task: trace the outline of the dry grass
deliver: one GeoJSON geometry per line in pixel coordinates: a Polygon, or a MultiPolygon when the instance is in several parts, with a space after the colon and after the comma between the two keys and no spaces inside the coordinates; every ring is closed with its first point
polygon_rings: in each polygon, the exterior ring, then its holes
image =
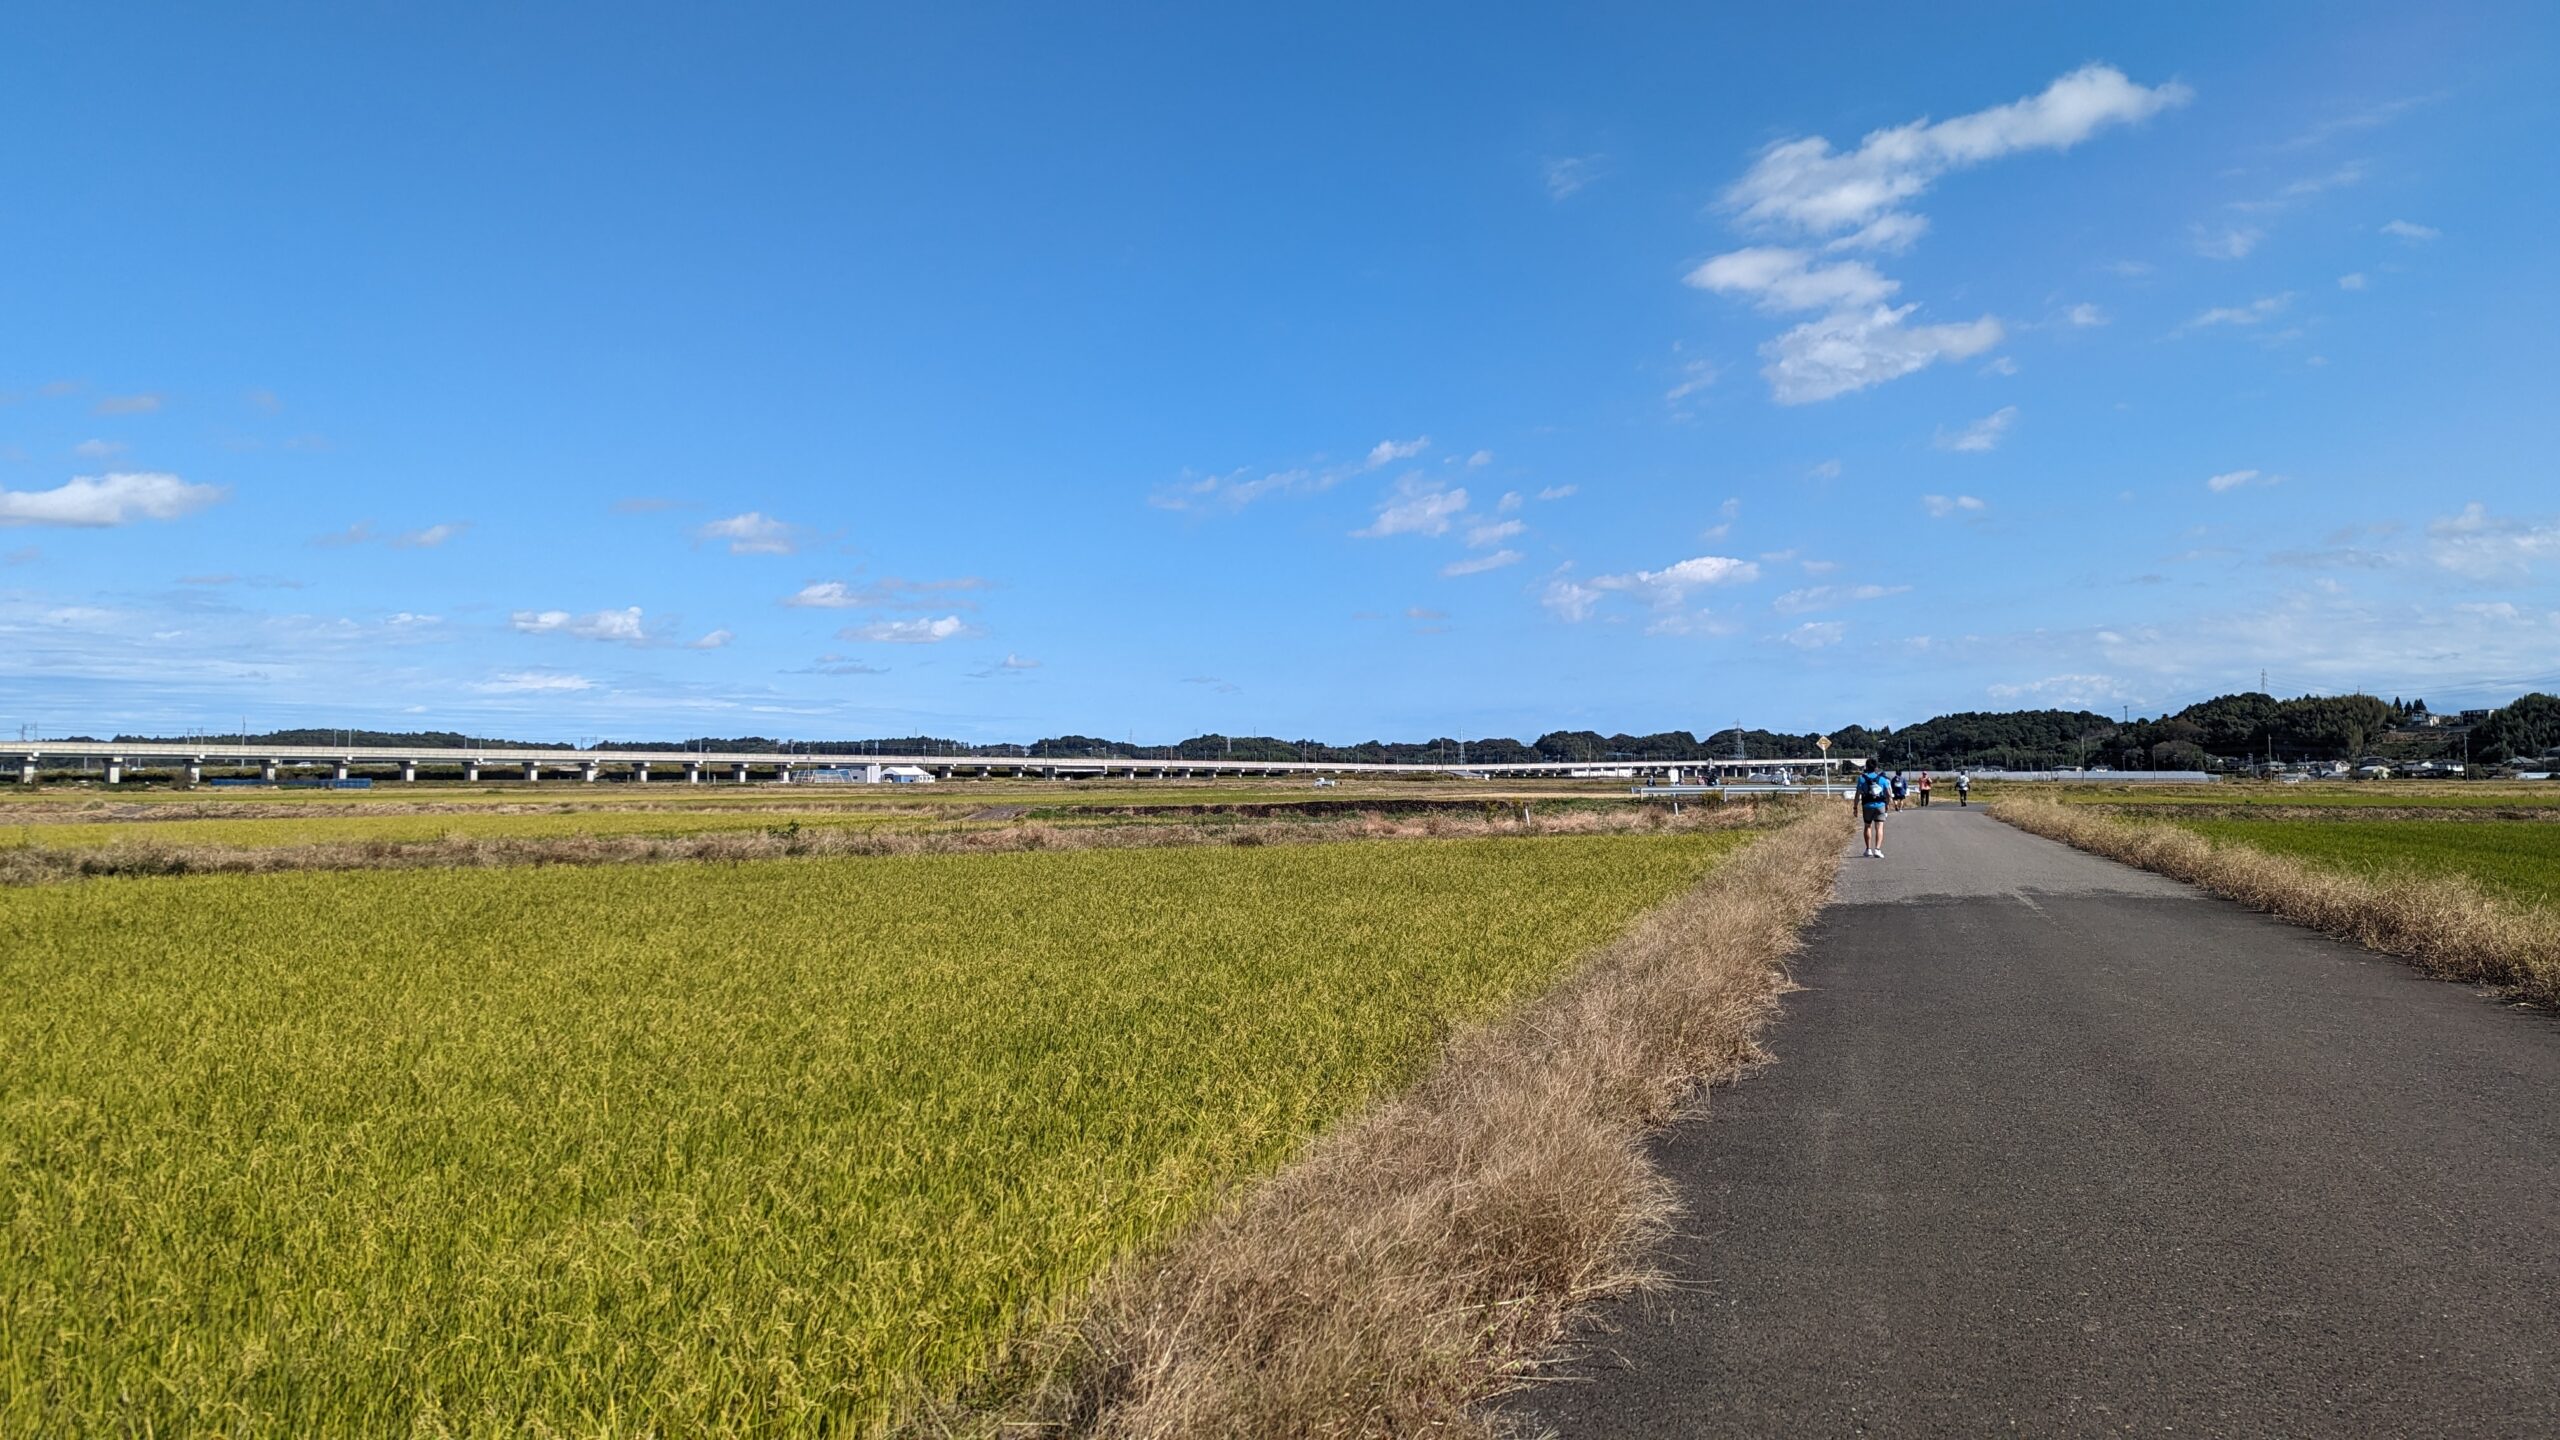
{"type": "Polygon", "coordinates": [[[1657,832],[1742,827],[1763,817],[1756,803],[1692,808],[1676,818],[1660,807],[1623,805],[1606,810],[1495,807],[1407,816],[1365,813],[1315,820],[1198,819],[1187,823],[1075,825],[1039,821],[884,830],[784,823],[760,830],[668,835],[452,836],[416,841],[374,840],[276,847],[135,843],[76,850],[31,846],[0,847],[0,886],[42,884],[113,876],[276,873],[285,871],[743,861],[798,856],[857,856],[1300,843],[1342,840],[1657,832]]]}
{"type": "Polygon", "coordinates": [[[1992,814],[2023,830],[2181,880],[2340,939],[2404,959],[2441,978],[2500,986],[2539,1004],[2560,1004],[2560,918],[2502,903],[2460,876],[2427,876],[2422,884],[2332,869],[2242,844],[2214,841],[2171,824],[2131,822],[2044,800],[2001,801],[1992,814]]]}
{"type": "Polygon", "coordinates": [[[1414,1089],[1321,1139],[1303,1159],[1185,1234],[1168,1252],[1105,1281],[1076,1325],[1047,1348],[1044,1368],[1002,1415],[945,1416],[943,1429],[1116,1437],[1297,1437],[1495,1433],[1476,1403],[1527,1376],[1579,1301],[1646,1283],[1643,1257],[1676,1215],[1675,1197],[1649,1160],[1642,1140],[1712,1081],[1731,1076],[1759,1055],[1755,1037],[1774,1008],[1800,928],[1828,897],[1841,846],[1831,810],[1799,812],[1688,894],[1651,913],[1571,979],[1508,1021],[1457,1036],[1432,1074],[1414,1089]]]}

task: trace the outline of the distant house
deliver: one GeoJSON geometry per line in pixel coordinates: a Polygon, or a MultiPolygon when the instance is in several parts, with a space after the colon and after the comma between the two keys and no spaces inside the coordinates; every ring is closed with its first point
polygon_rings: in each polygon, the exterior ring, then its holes
{"type": "Polygon", "coordinates": [[[2355,773],[2366,778],[2376,779],[2389,778],[2394,772],[2389,764],[2369,763],[2358,768],[2355,773]]]}

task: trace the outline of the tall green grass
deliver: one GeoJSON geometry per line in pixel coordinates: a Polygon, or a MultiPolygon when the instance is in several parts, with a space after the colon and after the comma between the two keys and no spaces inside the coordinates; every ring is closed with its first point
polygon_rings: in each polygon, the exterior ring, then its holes
{"type": "Polygon", "coordinates": [[[2325,865],[2423,886],[2431,875],[2458,874],[2468,877],[2493,895],[2560,909],[2560,825],[2537,821],[2354,820],[2219,818],[2177,819],[2180,827],[2217,840],[2233,841],[2325,865]]]}
{"type": "Polygon", "coordinates": [[[1230,1182],[1276,1166],[1315,1132],[1425,1065],[1440,1034],[1535,992],[1640,911],[1691,883],[1742,837],[1724,833],[496,871],[429,870],[107,881],[0,893],[0,1434],[814,1434],[876,1431],[912,1402],[960,1386],[1108,1264],[1182,1226],[1230,1182]]]}

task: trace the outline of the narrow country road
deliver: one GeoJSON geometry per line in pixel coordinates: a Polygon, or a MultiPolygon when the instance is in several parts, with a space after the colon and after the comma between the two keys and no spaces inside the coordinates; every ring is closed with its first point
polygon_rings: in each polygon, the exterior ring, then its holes
{"type": "Polygon", "coordinates": [[[1691,1210],[1667,1257],[1673,1290],[1611,1305],[1563,1373],[1512,1398],[1513,1418],[1566,1437],[1917,1435],[2560,1436],[2560,1023],[2160,879],[1943,805],[1893,817],[1881,862],[1850,854],[1769,1041],[1777,1060],[1666,1137],[1658,1153],[1691,1210]]]}

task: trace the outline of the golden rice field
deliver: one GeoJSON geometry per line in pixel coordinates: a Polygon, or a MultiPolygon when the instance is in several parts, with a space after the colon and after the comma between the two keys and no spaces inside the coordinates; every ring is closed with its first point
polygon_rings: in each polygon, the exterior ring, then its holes
{"type": "Polygon", "coordinates": [[[1272,1168],[1328,1123],[1418,1072],[1448,1028],[1521,1000],[1747,837],[1721,832],[484,871],[441,869],[90,881],[0,894],[0,1435],[863,1434],[981,1374],[1006,1343],[1071,1303],[1089,1277],[1193,1217],[1230,1181],[1272,1168]]]}

